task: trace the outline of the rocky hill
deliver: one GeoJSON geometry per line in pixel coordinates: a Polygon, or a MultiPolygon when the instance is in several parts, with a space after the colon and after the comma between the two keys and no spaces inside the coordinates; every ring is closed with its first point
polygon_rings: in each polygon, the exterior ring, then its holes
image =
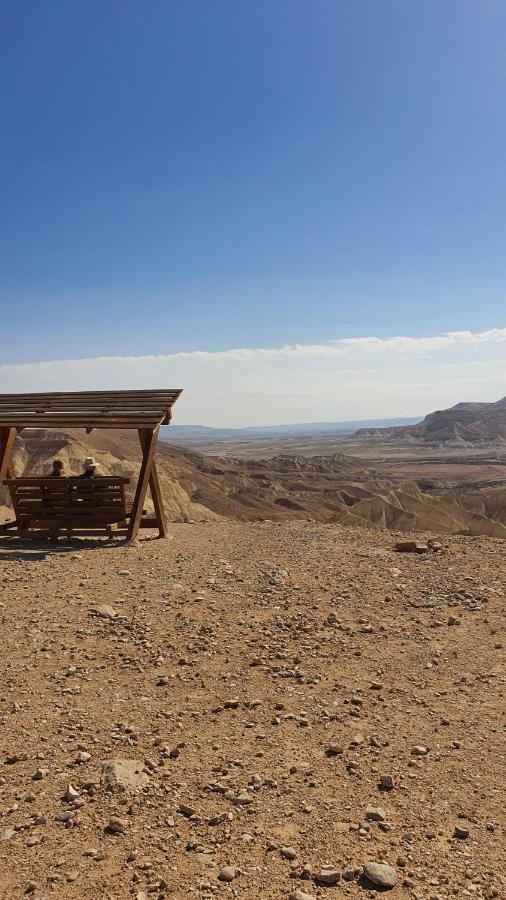
{"type": "Polygon", "coordinates": [[[376,436],[384,438],[400,439],[413,438],[427,443],[449,443],[467,445],[498,443],[506,445],[506,396],[494,403],[484,403],[462,402],[448,409],[434,412],[428,415],[419,424],[395,427],[358,429],[357,435],[376,436]]]}
{"type": "MultiPolygon", "coordinates": [[[[160,442],[157,464],[168,516],[173,521],[216,521],[228,518],[244,522],[263,520],[279,521],[301,519],[399,531],[418,530],[449,534],[474,534],[506,539],[506,490],[497,490],[486,493],[424,493],[415,482],[403,483],[365,466],[364,461],[339,453],[329,456],[300,457],[284,455],[264,460],[239,460],[207,456],[160,442]]],[[[137,438],[128,432],[95,431],[84,440],[82,432],[55,432],[28,429],[17,439],[14,456],[15,474],[42,474],[50,470],[51,459],[61,458],[69,475],[81,472],[84,458],[92,452],[106,473],[129,477],[132,483],[131,496],[140,465],[140,453],[137,438]]],[[[8,501],[4,490],[3,503],[8,501]]]]}

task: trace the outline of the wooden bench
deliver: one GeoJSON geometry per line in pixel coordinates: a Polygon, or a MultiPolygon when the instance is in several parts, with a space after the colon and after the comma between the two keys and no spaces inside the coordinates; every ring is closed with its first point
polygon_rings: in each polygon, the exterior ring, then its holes
{"type": "Polygon", "coordinates": [[[130,479],[114,476],[96,476],[88,479],[73,477],[66,478],[26,477],[4,480],[9,490],[15,515],[15,521],[7,524],[6,528],[16,527],[20,535],[58,538],[61,534],[67,537],[78,536],[97,536],[101,534],[120,536],[126,535],[130,512],[127,508],[125,491],[130,479]]]}

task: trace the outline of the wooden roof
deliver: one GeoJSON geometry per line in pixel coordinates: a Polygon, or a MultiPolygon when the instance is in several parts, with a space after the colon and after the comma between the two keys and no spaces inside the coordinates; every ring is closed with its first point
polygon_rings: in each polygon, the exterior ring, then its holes
{"type": "Polygon", "coordinates": [[[103,428],[119,429],[124,428],[140,428],[151,429],[163,424],[169,424],[171,420],[171,409],[181,393],[180,389],[160,389],[162,390],[114,391],[99,391],[55,393],[0,394],[0,428],[8,427],[23,428],[27,427],[56,428],[64,427],[103,428]]]}

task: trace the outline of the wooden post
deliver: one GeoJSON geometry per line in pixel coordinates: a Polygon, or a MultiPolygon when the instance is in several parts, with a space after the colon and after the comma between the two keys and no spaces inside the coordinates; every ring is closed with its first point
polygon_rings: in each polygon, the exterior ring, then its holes
{"type": "Polygon", "coordinates": [[[127,540],[132,541],[136,539],[140,525],[143,507],[150,479],[159,430],[159,425],[154,429],[145,431],[144,439],[143,456],[130,519],[127,535],[127,540]]]}
{"type": "Polygon", "coordinates": [[[13,447],[16,435],[16,428],[13,427],[0,429],[0,483],[6,478],[12,477],[11,463],[13,447]]]}
{"type": "MultiPolygon", "coordinates": [[[[155,459],[153,458],[151,473],[149,481],[149,486],[153,502],[155,512],[155,516],[159,531],[159,537],[166,537],[167,533],[167,521],[164,509],[163,499],[158,476],[155,459]]],[[[146,445],[146,435],[150,433],[143,429],[139,429],[138,431],[141,447],[144,454],[146,445]]]]}
{"type": "MultiPolygon", "coordinates": [[[[0,428],[0,492],[2,488],[2,483],[5,478],[10,478],[13,474],[11,467],[12,452],[16,434],[16,429],[12,427],[10,428],[0,428]]],[[[8,528],[12,528],[17,526],[17,518],[1,526],[2,532],[8,528]]]]}

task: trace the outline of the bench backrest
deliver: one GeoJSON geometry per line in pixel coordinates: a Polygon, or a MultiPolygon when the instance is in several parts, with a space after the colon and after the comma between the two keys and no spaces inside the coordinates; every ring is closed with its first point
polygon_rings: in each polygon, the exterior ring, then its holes
{"type": "Polygon", "coordinates": [[[127,513],[125,492],[125,488],[130,479],[116,476],[96,476],[88,479],[77,478],[27,477],[5,480],[4,484],[8,487],[16,517],[19,521],[39,522],[50,521],[75,522],[80,521],[100,524],[116,522],[124,520],[127,513]]]}

